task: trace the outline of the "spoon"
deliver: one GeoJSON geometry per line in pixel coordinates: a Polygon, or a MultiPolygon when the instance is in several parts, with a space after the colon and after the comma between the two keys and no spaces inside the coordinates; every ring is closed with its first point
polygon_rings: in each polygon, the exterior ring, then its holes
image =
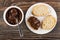
{"type": "Polygon", "coordinates": [[[16,19],[16,23],[18,24],[18,28],[20,37],[23,37],[23,32],[20,25],[19,26],[18,17],[17,15],[13,17],[16,19]]]}
{"type": "Polygon", "coordinates": [[[15,13],[13,14],[10,15],[13,17],[14,17],[18,26],[19,33],[20,37],[23,37],[23,33],[20,25],[19,26],[18,16],[17,14],[19,13],[15,12],[16,13],[13,12],[17,10],[11,10],[12,13],[15,13]]]}

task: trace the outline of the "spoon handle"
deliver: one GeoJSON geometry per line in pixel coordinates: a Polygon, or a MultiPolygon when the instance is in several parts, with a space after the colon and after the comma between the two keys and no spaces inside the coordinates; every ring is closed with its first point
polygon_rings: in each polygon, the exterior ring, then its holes
{"type": "Polygon", "coordinates": [[[18,28],[20,37],[23,37],[23,32],[20,25],[19,24],[17,19],[16,18],[17,25],[18,23],[18,28]]]}
{"type": "Polygon", "coordinates": [[[18,25],[18,28],[20,37],[23,37],[23,32],[21,28],[22,27],[18,25]]]}

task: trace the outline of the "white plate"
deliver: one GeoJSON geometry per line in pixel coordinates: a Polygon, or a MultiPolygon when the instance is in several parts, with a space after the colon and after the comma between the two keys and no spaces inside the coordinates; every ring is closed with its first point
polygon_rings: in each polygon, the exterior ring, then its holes
{"type": "MultiPolygon", "coordinates": [[[[47,6],[51,15],[55,18],[56,18],[57,21],[57,15],[54,9],[49,5],[45,3],[37,3],[33,5],[27,10],[25,17],[25,21],[27,26],[33,33],[40,34],[44,34],[48,33],[53,30],[56,25],[50,30],[44,30],[40,28],[37,30],[32,29],[31,27],[27,22],[28,18],[32,16],[33,16],[32,13],[32,8],[37,5],[42,4],[47,6]]],[[[38,17],[34,16],[37,18],[42,21],[42,19],[45,17],[38,17]]]]}

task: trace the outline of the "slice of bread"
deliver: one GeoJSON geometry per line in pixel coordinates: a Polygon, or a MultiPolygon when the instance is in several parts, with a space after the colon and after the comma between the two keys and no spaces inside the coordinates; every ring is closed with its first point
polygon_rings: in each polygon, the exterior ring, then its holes
{"type": "Polygon", "coordinates": [[[42,25],[42,29],[48,30],[53,28],[56,24],[56,20],[53,16],[50,15],[46,16],[47,17],[43,20],[42,25]]]}
{"type": "Polygon", "coordinates": [[[41,4],[39,5],[34,6],[32,10],[32,14],[36,16],[44,16],[48,15],[48,13],[49,11],[47,6],[41,4]]]}

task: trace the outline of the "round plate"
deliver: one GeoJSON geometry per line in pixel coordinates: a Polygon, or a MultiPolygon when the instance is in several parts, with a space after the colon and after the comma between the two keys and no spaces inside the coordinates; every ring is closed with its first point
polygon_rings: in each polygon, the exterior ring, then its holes
{"type": "MultiPolygon", "coordinates": [[[[27,26],[33,33],[40,34],[44,34],[48,33],[53,30],[56,25],[51,29],[49,30],[45,30],[40,28],[37,30],[35,30],[32,28],[31,27],[28,23],[27,21],[29,17],[33,16],[32,13],[32,9],[34,6],[42,4],[47,6],[49,10],[49,13],[55,18],[56,18],[57,21],[57,15],[54,9],[49,5],[45,3],[37,3],[33,5],[27,10],[25,17],[25,21],[27,26]]],[[[37,18],[42,21],[42,19],[45,17],[38,17],[34,16],[37,18]]]]}

